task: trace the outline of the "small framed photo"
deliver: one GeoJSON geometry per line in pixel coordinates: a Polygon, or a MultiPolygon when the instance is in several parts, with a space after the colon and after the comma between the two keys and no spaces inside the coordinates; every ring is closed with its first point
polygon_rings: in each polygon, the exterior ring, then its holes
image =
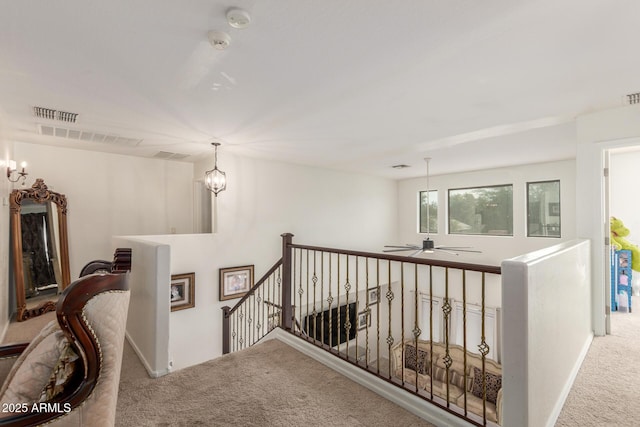
{"type": "Polygon", "coordinates": [[[254,285],[254,265],[249,265],[247,266],[224,268],[220,269],[219,286],[220,284],[220,301],[238,298],[240,298],[246,294],[254,285]]]}
{"type": "Polygon", "coordinates": [[[379,289],[377,288],[371,288],[367,290],[368,294],[368,305],[373,305],[378,303],[379,299],[379,289]]]}
{"type": "Polygon", "coordinates": [[[195,273],[187,273],[185,274],[177,274],[171,276],[171,311],[184,310],[182,309],[193,308],[195,305],[195,273]]]}
{"type": "Polygon", "coordinates": [[[366,309],[358,313],[357,318],[357,328],[358,330],[362,330],[366,328],[371,326],[371,321],[370,310],[366,309]]]}

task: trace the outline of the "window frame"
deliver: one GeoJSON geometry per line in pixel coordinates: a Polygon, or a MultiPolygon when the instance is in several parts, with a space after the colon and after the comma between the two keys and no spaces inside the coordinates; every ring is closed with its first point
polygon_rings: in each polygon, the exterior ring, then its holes
{"type": "MultiPolygon", "coordinates": [[[[561,190],[561,179],[549,179],[551,180],[530,181],[526,182],[525,190],[526,194],[526,237],[555,238],[562,238],[561,214],[562,210],[561,205],[562,205],[561,190]],[[532,235],[530,229],[530,211],[529,207],[530,201],[530,192],[529,194],[530,185],[539,184],[547,184],[550,183],[557,183],[558,187],[558,216],[557,214],[558,220],[557,226],[558,228],[558,235],[550,235],[538,234],[532,235]]],[[[548,215],[551,216],[556,216],[554,215],[548,215]]]]}
{"type": "MultiPolygon", "coordinates": [[[[433,190],[418,190],[418,233],[423,234],[438,234],[438,217],[439,211],[438,190],[437,189],[433,190]],[[435,202],[436,217],[435,226],[435,230],[431,230],[423,231],[422,226],[422,194],[427,193],[427,191],[430,193],[435,193],[435,199],[429,198],[429,203],[433,203],[432,200],[435,202]]],[[[429,208],[427,204],[427,211],[429,208]]],[[[427,228],[429,225],[427,223],[427,228]]]]}

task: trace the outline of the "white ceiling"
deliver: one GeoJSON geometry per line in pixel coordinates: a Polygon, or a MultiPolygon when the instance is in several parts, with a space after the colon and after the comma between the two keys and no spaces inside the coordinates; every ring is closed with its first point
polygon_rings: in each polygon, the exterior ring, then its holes
{"type": "Polygon", "coordinates": [[[188,155],[185,161],[196,161],[212,154],[211,141],[222,141],[221,151],[397,178],[425,175],[424,157],[432,157],[432,174],[571,158],[576,154],[573,119],[579,114],[623,105],[626,94],[640,91],[639,25],[640,3],[636,0],[439,0],[240,0],[222,1],[93,0],[24,0],[4,2],[0,16],[0,115],[5,139],[147,156],[163,151],[188,155]],[[78,113],[78,123],[61,127],[142,141],[134,147],[38,135],[38,124],[57,124],[33,116],[34,105],[78,113]],[[224,15],[231,6],[245,8],[253,20],[247,29],[231,29],[224,15]],[[213,50],[206,37],[211,29],[227,31],[233,40],[226,51],[213,50]],[[400,170],[390,168],[395,163],[414,166],[400,170]]]}

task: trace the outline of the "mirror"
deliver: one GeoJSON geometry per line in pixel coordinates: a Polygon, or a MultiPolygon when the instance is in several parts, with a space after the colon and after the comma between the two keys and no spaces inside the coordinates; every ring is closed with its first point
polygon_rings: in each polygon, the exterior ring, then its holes
{"type": "Polygon", "coordinates": [[[64,195],[49,190],[42,179],[37,179],[30,189],[14,190],[10,196],[11,222],[11,241],[17,311],[17,321],[22,321],[55,310],[58,296],[70,283],[67,226],[66,218],[67,208],[67,201],[64,195]]]}

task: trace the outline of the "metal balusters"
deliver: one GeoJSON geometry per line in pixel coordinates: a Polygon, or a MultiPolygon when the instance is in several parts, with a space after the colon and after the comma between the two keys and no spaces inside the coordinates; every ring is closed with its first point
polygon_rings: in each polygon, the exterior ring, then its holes
{"type": "Polygon", "coordinates": [[[443,360],[446,368],[445,376],[446,384],[445,382],[446,390],[446,405],[448,409],[450,406],[450,390],[449,386],[450,376],[450,367],[453,361],[450,355],[449,340],[449,319],[451,312],[451,306],[449,300],[449,268],[445,266],[445,300],[443,304],[445,335],[444,339],[445,343],[445,356],[443,360]]]}
{"type": "Polygon", "coordinates": [[[349,356],[349,341],[351,328],[352,326],[350,320],[351,316],[349,302],[349,294],[351,287],[349,280],[349,254],[346,257],[346,279],[344,287],[345,291],[345,295],[346,303],[345,301],[346,311],[345,309],[346,318],[344,322],[344,326],[346,341],[346,354],[348,360],[349,356]]]}
{"type": "Polygon", "coordinates": [[[325,344],[324,343],[324,306],[324,252],[320,252],[321,270],[321,291],[320,300],[321,308],[320,306],[321,314],[321,332],[320,330],[321,338],[321,343],[325,344]]]}
{"type": "Polygon", "coordinates": [[[418,293],[419,285],[418,265],[416,263],[414,266],[414,327],[413,331],[415,350],[416,354],[415,373],[415,390],[416,394],[419,390],[418,381],[418,362],[419,352],[418,341],[421,331],[419,325],[418,306],[419,292],[418,293]]]}
{"type": "MultiPolygon", "coordinates": [[[[302,285],[302,249],[299,249],[299,269],[298,275],[299,273],[298,284],[299,303],[298,306],[298,319],[302,320],[302,297],[304,293],[304,291],[302,285]]],[[[300,334],[304,333],[303,332],[299,327],[299,334],[300,334]]]]}
{"type": "Polygon", "coordinates": [[[328,329],[329,337],[329,347],[333,347],[332,339],[332,335],[333,323],[332,325],[333,316],[331,315],[332,311],[332,304],[333,300],[332,293],[332,279],[333,275],[332,264],[332,255],[333,254],[329,253],[329,283],[328,281],[329,288],[329,292],[327,300],[328,305],[329,321],[329,331],[328,329]]]}
{"type": "Polygon", "coordinates": [[[377,314],[376,317],[377,322],[376,329],[376,349],[377,353],[376,358],[376,371],[379,376],[380,372],[380,307],[381,303],[380,272],[380,259],[376,259],[376,286],[378,302],[376,305],[377,314]]]}
{"type": "Polygon", "coordinates": [[[367,326],[365,330],[365,365],[368,370],[369,367],[369,325],[371,317],[371,310],[369,304],[369,256],[365,260],[365,296],[367,315],[367,326]]]}
{"type": "Polygon", "coordinates": [[[337,276],[336,283],[337,305],[337,324],[334,326],[339,329],[337,335],[338,339],[337,348],[338,354],[340,351],[340,338],[339,340],[340,334],[341,323],[340,302],[340,254],[337,254],[337,276]]]}
{"type": "MultiPolygon", "coordinates": [[[[386,293],[386,297],[388,301],[388,335],[386,340],[388,348],[388,354],[391,355],[391,348],[394,342],[394,339],[392,333],[392,302],[394,298],[394,294],[391,288],[391,275],[392,271],[391,264],[391,259],[388,262],[388,289],[386,293]]],[[[389,357],[388,366],[388,373],[390,379],[392,370],[391,365],[391,357],[389,357]]]]}
{"type": "MultiPolygon", "coordinates": [[[[277,281],[277,289],[276,296],[274,299],[278,300],[278,304],[277,317],[278,320],[277,325],[286,327],[286,323],[283,322],[283,317],[285,316],[285,312],[284,307],[285,307],[284,298],[286,297],[283,285],[283,281],[282,278],[285,274],[284,269],[284,263],[279,269],[277,281]]],[[[291,293],[288,293],[290,298],[291,293]]]]}
{"type": "Polygon", "coordinates": [[[280,323],[274,320],[282,307],[270,299],[273,292],[273,299],[278,297],[273,287],[277,277],[280,281],[282,259],[279,260],[258,283],[247,292],[233,308],[223,307],[223,353],[241,350],[255,344],[269,331],[280,323]],[[269,326],[269,322],[273,320],[274,325],[269,326]]]}
{"type": "MultiPolygon", "coordinates": [[[[353,326],[356,328],[355,351],[355,359],[358,364],[360,362],[359,357],[358,332],[356,332],[360,329],[359,318],[359,284],[359,259],[357,255],[355,258],[355,285],[356,321],[356,325],[353,326]]],[[[369,327],[368,326],[368,320],[366,308],[363,310],[365,319],[365,328],[369,327]]]]}
{"type": "Polygon", "coordinates": [[[463,407],[465,415],[467,415],[467,392],[466,387],[468,374],[467,371],[467,323],[466,314],[467,316],[466,291],[466,270],[462,270],[462,289],[463,311],[463,346],[464,350],[463,357],[464,381],[465,388],[464,389],[464,403],[463,407]]]}
{"type": "MultiPolygon", "coordinates": [[[[317,319],[318,313],[316,308],[317,292],[317,281],[318,281],[316,269],[316,260],[317,256],[316,251],[313,251],[313,274],[312,278],[313,288],[313,309],[312,313],[313,319],[313,336],[314,344],[316,343],[317,335],[317,319]]],[[[307,321],[307,330],[311,330],[310,329],[307,321]]],[[[307,301],[307,307],[309,304],[307,301]]],[[[307,299],[308,302],[308,296],[307,299]]]]}
{"type": "MultiPolygon", "coordinates": [[[[310,251],[306,249],[306,264],[305,268],[306,276],[306,314],[305,318],[306,326],[306,333],[308,336],[311,330],[309,326],[309,280],[310,282],[309,273],[309,259],[310,251]]],[[[302,317],[300,320],[302,324],[302,317]]]]}
{"type": "MultiPolygon", "coordinates": [[[[404,325],[405,321],[404,304],[404,263],[400,263],[400,281],[401,291],[400,298],[401,308],[400,312],[401,316],[401,329],[400,342],[403,343],[405,342],[405,338],[404,325]]],[[[405,382],[404,373],[405,369],[405,365],[403,362],[401,373],[402,371],[401,379],[403,386],[405,382]]],[[[401,344],[401,360],[405,360],[405,346],[401,344]]],[[[389,286],[391,289],[391,281],[389,281],[389,286]]]]}
{"type": "Polygon", "coordinates": [[[429,343],[430,351],[429,349],[430,364],[429,368],[431,373],[430,378],[430,399],[433,400],[433,378],[434,374],[433,351],[433,266],[429,266],[429,297],[430,305],[429,309],[430,323],[429,321],[430,328],[429,343]]]}
{"type": "Polygon", "coordinates": [[[486,356],[490,351],[489,347],[486,342],[485,331],[485,288],[486,284],[485,279],[486,277],[484,272],[482,273],[481,296],[482,303],[481,306],[481,343],[478,347],[482,357],[482,390],[483,418],[483,422],[486,426],[486,397],[487,399],[486,391],[486,356]]]}

